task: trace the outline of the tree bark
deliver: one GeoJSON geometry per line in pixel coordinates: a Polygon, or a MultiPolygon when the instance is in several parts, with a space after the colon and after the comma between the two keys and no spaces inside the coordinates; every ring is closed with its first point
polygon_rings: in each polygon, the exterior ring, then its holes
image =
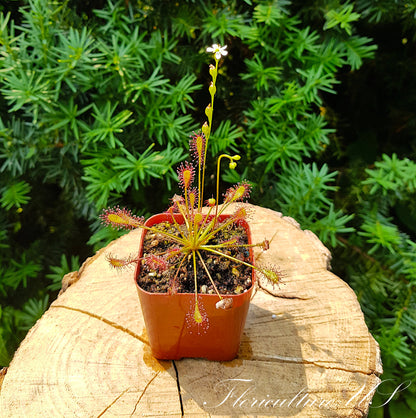
{"type": "Polygon", "coordinates": [[[63,291],[29,333],[17,351],[4,378],[0,393],[0,416],[7,417],[196,416],[361,417],[366,415],[382,371],[379,348],[367,328],[355,294],[347,284],[329,271],[330,253],[313,233],[301,230],[295,221],[271,210],[246,204],[254,243],[266,238],[271,241],[269,251],[256,250],[257,263],[277,265],[285,276],[281,286],[271,286],[261,279],[251,303],[238,357],[231,362],[214,362],[198,359],[185,359],[178,361],[159,361],[151,356],[132,270],[117,271],[111,268],[105,258],[108,253],[122,257],[137,253],[141,231],[135,230],[114,241],[85,262],[79,272],[72,273],[63,278],[63,291]]]}

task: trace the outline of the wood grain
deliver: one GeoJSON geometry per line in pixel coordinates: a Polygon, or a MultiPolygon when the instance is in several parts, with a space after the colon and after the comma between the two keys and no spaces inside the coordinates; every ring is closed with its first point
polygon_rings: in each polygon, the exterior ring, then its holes
{"type": "Polygon", "coordinates": [[[257,263],[278,265],[285,277],[282,286],[270,286],[261,279],[252,301],[238,357],[230,362],[213,362],[197,359],[185,359],[178,361],[158,361],[151,356],[133,276],[133,270],[115,271],[107,263],[106,254],[125,256],[137,253],[141,230],[135,230],[115,241],[86,261],[80,270],[63,279],[63,292],[30,331],[16,353],[4,379],[0,394],[0,417],[38,417],[198,416],[359,417],[366,415],[382,370],[378,345],[368,331],[355,294],[347,284],[329,271],[330,253],[313,233],[301,230],[295,221],[271,210],[246,204],[254,241],[272,239],[268,252],[256,252],[257,263]]]}

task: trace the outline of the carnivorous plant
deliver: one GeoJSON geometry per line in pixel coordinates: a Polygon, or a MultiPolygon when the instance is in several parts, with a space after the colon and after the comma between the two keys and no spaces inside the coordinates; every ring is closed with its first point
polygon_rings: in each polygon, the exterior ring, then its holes
{"type": "Polygon", "coordinates": [[[227,55],[227,47],[214,44],[206,50],[214,55],[215,65],[209,65],[209,72],[212,79],[209,89],[211,100],[205,110],[207,118],[200,131],[192,135],[190,141],[190,149],[193,160],[182,163],[177,170],[179,182],[183,194],[173,196],[171,205],[167,211],[171,215],[171,223],[174,227],[175,234],[156,225],[146,226],[144,217],[134,216],[128,209],[116,207],[104,210],[100,217],[105,224],[118,228],[130,229],[139,228],[159,234],[175,245],[169,250],[156,255],[152,254],[134,258],[122,259],[112,256],[107,256],[110,264],[118,269],[140,261],[147,269],[160,273],[172,267],[177,269],[169,292],[175,293],[174,283],[180,268],[185,263],[191,263],[193,267],[195,306],[193,317],[196,323],[203,322],[198,303],[198,288],[197,263],[201,263],[219,299],[217,309],[232,309],[232,299],[220,294],[207,266],[206,259],[207,255],[217,255],[252,268],[274,283],[278,283],[281,276],[275,267],[261,267],[230,255],[227,249],[240,247],[244,248],[257,247],[267,250],[269,245],[268,240],[253,244],[243,243],[238,234],[233,234],[231,226],[247,218],[248,214],[243,206],[235,205],[235,210],[228,218],[220,221],[220,216],[234,203],[243,201],[249,197],[251,189],[250,182],[243,181],[229,188],[224,194],[223,204],[219,206],[219,181],[221,160],[228,159],[230,169],[235,169],[240,156],[224,154],[220,155],[217,161],[216,184],[216,197],[204,200],[204,188],[206,172],[206,157],[211,132],[219,62],[223,56],[227,55]],[[214,239],[225,230],[230,231],[226,240],[213,243],[214,239]],[[184,223],[180,225],[172,214],[177,213],[183,215],[184,223]]]}

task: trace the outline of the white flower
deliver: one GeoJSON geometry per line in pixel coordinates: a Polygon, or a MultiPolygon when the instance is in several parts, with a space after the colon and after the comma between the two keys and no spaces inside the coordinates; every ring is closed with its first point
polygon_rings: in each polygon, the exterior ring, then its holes
{"type": "Polygon", "coordinates": [[[212,47],[208,47],[206,51],[210,53],[214,53],[215,55],[215,59],[218,60],[222,57],[220,56],[226,56],[228,53],[228,51],[226,51],[227,46],[226,45],[222,47],[221,46],[217,44],[213,44],[212,47]]]}

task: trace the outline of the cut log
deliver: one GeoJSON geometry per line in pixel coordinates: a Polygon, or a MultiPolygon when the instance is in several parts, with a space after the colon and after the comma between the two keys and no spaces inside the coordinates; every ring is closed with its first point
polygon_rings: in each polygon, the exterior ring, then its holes
{"type": "Polygon", "coordinates": [[[255,253],[259,262],[277,265],[284,274],[284,283],[278,287],[269,285],[261,279],[251,303],[238,357],[231,362],[214,362],[198,359],[185,359],[178,361],[159,361],[151,356],[132,270],[116,271],[109,266],[105,255],[126,256],[137,253],[141,231],[135,230],[114,241],[85,262],[80,271],[64,278],[64,291],[29,332],[17,351],[4,378],[0,394],[1,417],[194,416],[232,416],[361,417],[366,415],[382,371],[379,348],[367,328],[355,294],[347,284],[328,270],[330,253],[313,233],[301,230],[295,221],[271,210],[246,204],[246,208],[251,212],[250,223],[254,242],[268,238],[272,242],[268,251],[255,253]]]}

